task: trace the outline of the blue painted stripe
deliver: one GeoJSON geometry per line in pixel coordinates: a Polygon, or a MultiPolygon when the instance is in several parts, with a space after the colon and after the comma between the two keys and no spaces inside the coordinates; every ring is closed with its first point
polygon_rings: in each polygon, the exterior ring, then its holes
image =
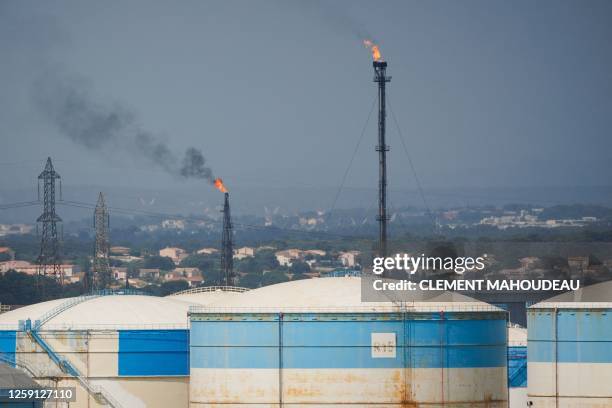
{"type": "MultiPolygon", "coordinates": [[[[283,360],[283,368],[296,369],[302,368],[306,369],[357,368],[399,368],[403,367],[424,368],[465,368],[488,367],[504,367],[506,363],[506,346],[462,346],[449,348],[431,347],[408,348],[405,357],[403,348],[396,349],[396,358],[372,358],[370,347],[284,347],[282,356],[283,360]]],[[[190,356],[192,368],[279,368],[279,352],[278,347],[192,347],[190,356]]]]}
{"type": "Polygon", "coordinates": [[[555,362],[555,353],[558,362],[567,363],[607,363],[612,364],[612,342],[557,342],[558,351],[555,351],[555,342],[531,341],[528,344],[528,360],[531,362],[555,362]]]}
{"type": "Polygon", "coordinates": [[[528,312],[528,360],[535,362],[552,362],[556,361],[564,363],[612,363],[612,310],[597,310],[561,309],[555,314],[553,310],[547,311],[534,310],[528,312]]]}
{"type": "Polygon", "coordinates": [[[232,321],[191,321],[191,366],[197,368],[279,368],[279,343],[282,347],[283,368],[396,368],[407,366],[418,368],[440,368],[505,367],[507,362],[506,320],[456,320],[434,321],[425,320],[401,321],[286,321],[282,323],[283,338],[279,339],[280,322],[232,321]],[[371,333],[396,333],[396,358],[372,358],[371,333]]]}
{"type": "Polygon", "coordinates": [[[8,363],[13,366],[15,365],[15,358],[17,339],[17,331],[0,331],[0,361],[8,363]]]}
{"type": "Polygon", "coordinates": [[[184,376],[189,375],[189,332],[185,330],[119,330],[118,375],[123,376],[184,376]]]}
{"type": "Polygon", "coordinates": [[[612,341],[612,311],[595,311],[559,310],[556,316],[556,331],[555,328],[555,314],[551,311],[530,311],[528,315],[528,340],[553,340],[556,338],[562,341],[612,341]]]}
{"type": "Polygon", "coordinates": [[[508,383],[509,387],[527,387],[527,347],[523,346],[514,346],[508,348],[508,383]]]}

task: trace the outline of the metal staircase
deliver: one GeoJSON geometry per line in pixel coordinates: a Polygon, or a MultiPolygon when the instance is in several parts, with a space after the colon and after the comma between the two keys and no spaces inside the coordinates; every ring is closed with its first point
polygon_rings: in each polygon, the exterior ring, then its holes
{"type": "Polygon", "coordinates": [[[30,337],[33,341],[41,347],[62,372],[76,378],[83,388],[98,402],[113,408],[122,408],[124,407],[102,387],[91,383],[71,362],[54,351],[50,344],[40,335],[39,331],[44,324],[60,314],[76,305],[101,296],[110,295],[115,295],[132,294],[132,292],[126,291],[106,291],[94,294],[82,296],[70,299],[62,303],[35,320],[34,325],[32,325],[31,319],[25,320],[23,329],[30,337]]]}

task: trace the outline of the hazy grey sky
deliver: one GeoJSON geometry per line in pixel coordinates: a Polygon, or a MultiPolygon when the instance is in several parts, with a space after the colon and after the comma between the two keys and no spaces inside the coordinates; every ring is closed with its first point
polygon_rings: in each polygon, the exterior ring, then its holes
{"type": "MultiPolygon", "coordinates": [[[[0,188],[31,186],[47,155],[53,156],[66,184],[81,184],[192,188],[196,182],[178,180],[129,153],[120,151],[91,152],[76,145],[57,130],[32,103],[33,83],[48,72],[79,77],[101,104],[126,106],[133,112],[138,126],[157,135],[179,155],[190,145],[202,150],[216,174],[222,176],[230,187],[269,185],[288,186],[339,185],[376,93],[369,53],[361,46],[358,32],[370,32],[379,43],[393,78],[389,90],[389,101],[399,120],[424,187],[608,185],[612,169],[612,1],[337,1],[321,3],[301,1],[15,1],[1,0],[0,9],[0,188]]],[[[376,186],[376,122],[373,116],[346,183],[350,187],[376,186]]],[[[413,188],[415,183],[389,116],[390,182],[394,188],[413,188]]]]}

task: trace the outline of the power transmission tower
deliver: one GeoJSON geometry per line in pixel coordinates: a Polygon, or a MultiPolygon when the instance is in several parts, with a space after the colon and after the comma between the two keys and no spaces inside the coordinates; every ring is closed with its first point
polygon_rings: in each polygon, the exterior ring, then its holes
{"type": "Polygon", "coordinates": [[[111,280],[111,272],[109,258],[110,245],[109,242],[109,213],[105,203],[104,195],[101,191],[95,208],[94,215],[95,243],[93,264],[91,277],[87,283],[91,285],[87,289],[105,289],[109,287],[111,280]]]}
{"type": "Polygon", "coordinates": [[[224,207],[222,211],[224,216],[223,221],[222,246],[221,257],[221,270],[223,274],[222,278],[224,281],[225,286],[236,286],[235,278],[233,270],[233,244],[232,227],[229,200],[229,193],[225,192],[225,196],[224,207]]]}
{"type": "Polygon", "coordinates": [[[40,188],[41,180],[43,185],[43,214],[36,221],[42,225],[42,234],[40,252],[39,256],[37,260],[39,276],[54,276],[63,286],[64,274],[61,266],[60,241],[58,234],[58,223],[61,223],[61,218],[56,214],[55,207],[56,180],[60,180],[60,200],[61,198],[61,184],[60,175],[55,171],[50,157],[49,157],[43,170],[38,177],[38,198],[40,202],[40,188]]]}

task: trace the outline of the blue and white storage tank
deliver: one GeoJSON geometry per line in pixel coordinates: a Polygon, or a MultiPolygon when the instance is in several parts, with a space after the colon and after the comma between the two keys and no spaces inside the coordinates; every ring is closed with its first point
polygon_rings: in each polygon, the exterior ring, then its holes
{"type": "Polygon", "coordinates": [[[54,300],[23,307],[0,315],[0,360],[24,369],[40,384],[51,387],[76,387],[76,402],[69,403],[71,408],[90,407],[116,407],[131,408],[188,406],[189,364],[189,336],[187,314],[189,306],[195,303],[150,296],[124,294],[122,295],[90,296],[54,300]]]}
{"type": "Polygon", "coordinates": [[[361,277],[344,277],[301,280],[256,289],[211,305],[190,309],[190,407],[321,407],[418,407],[508,407],[507,368],[507,314],[496,307],[464,297],[461,302],[432,302],[403,304],[361,302],[361,277]]]}
{"type": "Polygon", "coordinates": [[[528,310],[528,400],[532,407],[546,407],[591,408],[612,407],[612,282],[605,282],[560,295],[532,306],[528,310]]]}
{"type": "Polygon", "coordinates": [[[527,405],[527,329],[519,326],[508,326],[508,380],[510,408],[525,408],[527,405]]]}

